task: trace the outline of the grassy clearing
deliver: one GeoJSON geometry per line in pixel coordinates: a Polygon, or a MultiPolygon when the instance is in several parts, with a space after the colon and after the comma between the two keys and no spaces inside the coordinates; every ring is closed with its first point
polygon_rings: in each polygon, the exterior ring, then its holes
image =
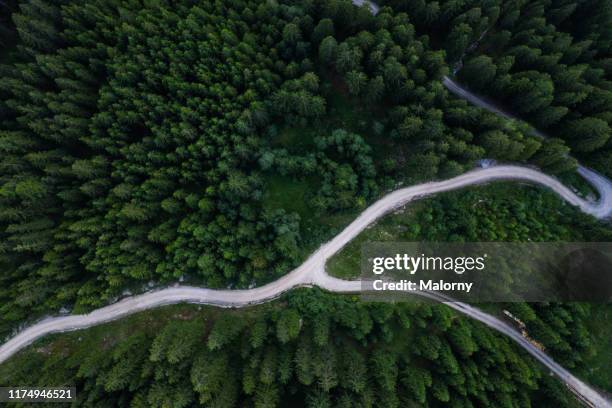
{"type": "Polygon", "coordinates": [[[300,232],[304,243],[303,250],[305,257],[315,250],[318,245],[334,236],[354,219],[358,210],[348,211],[330,214],[319,214],[308,203],[309,197],[316,192],[318,185],[317,177],[310,177],[302,180],[274,174],[268,174],[265,179],[266,186],[263,203],[265,209],[283,209],[290,213],[297,213],[300,217],[300,232]]]}
{"type": "Polygon", "coordinates": [[[322,92],[326,99],[327,105],[327,114],[316,121],[294,125],[284,125],[270,140],[271,146],[283,148],[296,154],[311,152],[314,146],[314,139],[317,135],[328,134],[337,129],[343,129],[361,135],[372,148],[373,159],[382,159],[397,153],[398,146],[394,146],[389,137],[383,137],[384,131],[381,120],[385,116],[383,107],[375,107],[360,100],[349,96],[345,91],[342,84],[337,80],[326,76],[322,86],[322,92]]]}
{"type": "Polygon", "coordinates": [[[368,130],[368,126],[371,119],[365,120],[362,118],[372,118],[372,113],[366,113],[359,103],[351,99],[339,92],[335,92],[333,86],[329,83],[323,84],[323,90],[327,103],[327,109],[328,113],[323,117],[315,121],[309,122],[304,121],[298,124],[290,124],[282,126],[276,134],[270,139],[271,146],[284,148],[296,154],[310,152],[314,146],[314,139],[317,135],[321,135],[330,133],[334,130],[340,128],[361,134],[361,131],[368,130]]]}
{"type": "MultiPolygon", "coordinates": [[[[372,156],[375,163],[382,162],[382,159],[398,152],[390,145],[387,138],[377,135],[376,127],[380,133],[382,125],[376,121],[382,116],[382,112],[373,111],[371,106],[348,96],[344,89],[340,89],[344,85],[325,74],[323,78],[322,89],[326,98],[328,114],[319,121],[282,126],[269,141],[274,148],[283,148],[296,155],[304,154],[314,151],[314,139],[319,135],[329,134],[337,129],[343,129],[361,135],[372,148],[372,156]]],[[[264,208],[271,209],[281,208],[290,213],[297,213],[300,217],[301,234],[304,244],[304,254],[307,255],[323,242],[327,241],[351,222],[359,211],[358,209],[327,214],[317,213],[308,203],[309,197],[315,194],[320,187],[319,180],[314,176],[302,179],[270,173],[264,175],[265,186],[263,200],[264,208]]]]}
{"type": "Polygon", "coordinates": [[[312,151],[314,144],[314,139],[319,131],[318,129],[312,126],[285,126],[271,139],[271,145],[275,147],[285,148],[289,151],[296,153],[302,153],[312,151]]]}
{"type": "Polygon", "coordinates": [[[370,226],[353,240],[347,244],[344,248],[330,259],[326,266],[327,272],[333,276],[344,279],[355,279],[359,277],[360,273],[361,249],[363,244],[370,242],[380,242],[405,240],[416,232],[413,221],[420,208],[426,205],[425,201],[424,202],[413,203],[394,213],[383,218],[376,223],[370,226]]]}
{"type": "Polygon", "coordinates": [[[387,135],[382,123],[385,116],[384,107],[379,105],[373,106],[363,101],[351,98],[341,92],[336,91],[338,86],[333,86],[330,82],[326,89],[326,96],[329,106],[328,124],[327,125],[330,130],[342,128],[361,135],[372,148],[372,157],[376,163],[380,163],[385,159],[390,157],[400,159],[401,146],[395,145],[391,139],[387,135]]]}
{"type": "Polygon", "coordinates": [[[314,213],[307,203],[309,193],[315,191],[317,184],[316,179],[312,178],[301,180],[274,174],[270,174],[266,176],[266,190],[263,201],[264,208],[269,209],[281,208],[288,212],[294,212],[298,214],[302,221],[306,221],[314,217],[314,213]]]}

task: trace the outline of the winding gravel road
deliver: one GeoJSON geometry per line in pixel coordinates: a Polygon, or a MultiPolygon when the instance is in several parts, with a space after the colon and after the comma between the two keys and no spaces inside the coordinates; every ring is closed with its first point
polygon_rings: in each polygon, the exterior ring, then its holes
{"type": "MultiPolygon", "coordinates": [[[[126,298],[116,303],[96,310],[84,315],[74,315],[47,318],[23,330],[0,347],[0,363],[37,339],[48,334],[86,328],[141,311],[165,305],[180,303],[206,304],[222,307],[242,307],[268,301],[295,287],[316,285],[329,291],[339,293],[355,293],[361,291],[361,282],[341,280],[328,275],[325,270],[325,262],[372,223],[389,212],[412,201],[432,194],[459,189],[468,186],[503,180],[516,180],[545,186],[582,211],[598,218],[608,217],[612,212],[612,190],[607,179],[593,172],[586,174],[600,194],[600,200],[596,202],[585,201],[557,180],[536,170],[519,166],[497,166],[484,169],[477,169],[448,180],[426,183],[397,190],[375,202],[365,210],[335,238],[323,245],[301,265],[285,276],[267,285],[247,290],[216,290],[185,286],[177,286],[126,298]]],[[[582,397],[597,407],[607,407],[612,405],[602,396],[582,382],[526,340],[514,329],[498,319],[466,304],[455,302],[436,293],[421,292],[422,295],[447,304],[458,311],[483,322],[498,331],[509,336],[552,371],[582,397]]]]}
{"type": "MultiPolygon", "coordinates": [[[[612,407],[612,402],[575,377],[542,351],[534,346],[513,328],[504,322],[462,302],[448,302],[453,300],[447,298],[445,303],[450,307],[482,322],[512,339],[560,378],[584,403],[596,407],[612,407]]],[[[597,190],[600,195],[599,203],[593,204],[589,211],[585,211],[598,218],[609,218],[612,195],[612,183],[609,179],[586,167],[578,165],[577,172],[597,190]]],[[[520,120],[515,116],[505,111],[493,103],[473,93],[445,75],[443,79],[443,85],[451,92],[457,96],[477,106],[511,120],[520,120]]],[[[533,127],[531,132],[538,137],[546,138],[548,136],[533,127]]]]}
{"type": "MultiPolygon", "coordinates": [[[[511,120],[520,120],[515,116],[505,111],[486,99],[473,93],[447,76],[443,77],[443,85],[451,92],[457,96],[470,102],[470,103],[511,120]]],[[[600,193],[604,191],[604,197],[608,197],[612,196],[612,183],[608,179],[581,165],[577,169],[579,174],[593,185],[600,193]]],[[[532,133],[540,137],[546,138],[548,136],[533,127],[532,133]]],[[[605,204],[601,206],[601,215],[605,216],[607,209],[605,204]]]]}
{"type": "MultiPolygon", "coordinates": [[[[141,311],[165,305],[181,303],[207,304],[222,307],[242,307],[271,300],[293,288],[301,286],[318,286],[335,293],[356,293],[362,290],[362,281],[346,281],[329,276],[325,270],[325,262],[371,224],[387,213],[412,201],[430,195],[474,185],[503,180],[523,181],[549,188],[566,201],[586,213],[601,219],[610,217],[612,213],[612,183],[604,177],[584,167],[579,168],[578,172],[596,188],[600,196],[599,202],[584,201],[557,180],[536,170],[519,166],[497,166],[475,170],[445,181],[431,182],[400,189],[385,196],[367,208],[335,238],[323,245],[301,265],[278,280],[264,286],[248,290],[216,290],[185,286],[176,286],[126,298],[118,302],[83,315],[74,315],[47,318],[23,330],[0,347],[0,364],[18,351],[37,339],[49,334],[80,329],[107,322],[141,311]]],[[[612,403],[603,396],[567,371],[542,351],[535,347],[510,325],[478,309],[433,292],[420,292],[419,295],[444,303],[450,307],[508,336],[538,360],[572,389],[581,399],[595,407],[612,407],[612,403]]],[[[452,92],[479,106],[507,117],[511,116],[461,87],[449,78],[444,78],[444,85],[452,92]]],[[[375,15],[379,9],[375,3],[369,2],[370,9],[375,15]]],[[[364,0],[352,0],[357,5],[365,4],[364,0]]]]}

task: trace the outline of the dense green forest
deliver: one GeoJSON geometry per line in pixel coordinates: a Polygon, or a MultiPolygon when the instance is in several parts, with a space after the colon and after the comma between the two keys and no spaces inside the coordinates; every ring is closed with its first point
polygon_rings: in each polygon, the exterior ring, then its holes
{"type": "MultiPolygon", "coordinates": [[[[376,241],[489,242],[552,242],[556,241],[575,242],[612,242],[612,232],[608,226],[600,223],[572,208],[552,193],[538,188],[503,183],[442,194],[407,206],[399,212],[387,216],[362,233],[328,262],[327,269],[330,274],[346,279],[357,278],[360,274],[361,250],[363,243],[376,241]]],[[[581,367],[594,351],[588,327],[591,317],[591,305],[583,303],[515,303],[483,305],[495,313],[506,309],[524,323],[530,336],[544,346],[549,354],[562,365],[570,368],[581,367]]],[[[503,282],[503,271],[496,271],[503,282]]]]}
{"type": "Polygon", "coordinates": [[[7,49],[11,48],[14,44],[16,35],[15,28],[11,18],[12,13],[16,10],[16,2],[12,0],[10,1],[3,1],[0,5],[0,59],[5,54],[7,49]]]}
{"type": "MultiPolygon", "coordinates": [[[[445,306],[420,303],[363,303],[358,297],[326,294],[316,289],[298,289],[276,302],[238,311],[207,307],[179,306],[150,311],[111,324],[42,339],[0,367],[0,383],[57,384],[77,385],[81,406],[187,406],[198,403],[208,406],[306,406],[310,407],[498,406],[570,407],[579,406],[567,390],[507,338],[470,319],[461,316],[445,306]]],[[[337,255],[349,264],[360,258],[346,254],[365,240],[525,240],[529,237],[539,240],[609,240],[609,229],[573,209],[551,193],[540,189],[510,184],[499,184],[446,194],[414,203],[402,212],[386,217],[337,255]]],[[[492,310],[509,309],[526,323],[529,335],[542,344],[559,363],[582,374],[591,383],[609,391],[609,341],[610,309],[606,304],[502,304],[492,310]]]]}
{"type": "Polygon", "coordinates": [[[18,9],[0,24],[15,38],[3,44],[0,59],[0,168],[0,301],[0,333],[27,317],[66,307],[79,312],[106,303],[130,288],[185,279],[212,287],[244,287],[272,280],[296,265],[310,250],[334,234],[355,212],[398,183],[453,176],[474,166],[477,159],[487,157],[505,161],[529,161],[551,172],[571,171],[576,163],[566,155],[570,150],[560,139],[544,143],[531,135],[527,124],[506,120],[449,95],[439,80],[450,71],[446,50],[438,49],[435,39],[415,29],[414,18],[400,8],[385,8],[376,16],[346,0],[264,2],[254,1],[86,1],[82,2],[33,0],[6,5],[3,11],[18,9]],[[270,197],[284,196],[294,191],[302,207],[270,205],[270,197]]]}
{"type": "Polygon", "coordinates": [[[200,404],[209,407],[246,407],[304,406],[313,408],[334,407],[567,407],[579,406],[562,384],[541,370],[538,364],[508,339],[477,322],[460,316],[445,306],[416,303],[387,304],[381,303],[367,304],[351,297],[325,294],[316,289],[298,289],[277,302],[250,309],[232,311],[192,306],[176,306],[148,312],[117,322],[79,332],[63,334],[37,343],[0,368],[0,383],[72,384],[78,387],[79,406],[104,407],[185,407],[200,404]]]}
{"type": "Polygon", "coordinates": [[[547,134],[565,140],[575,153],[608,174],[612,168],[612,38],[612,8],[609,1],[601,0],[576,1],[560,0],[532,1],[489,1],[485,2],[446,0],[433,2],[419,1],[407,2],[393,0],[385,2],[416,17],[417,32],[431,33],[436,30],[436,43],[447,52],[448,62],[457,66],[459,79],[473,89],[494,99],[547,134]]]}
{"type": "Polygon", "coordinates": [[[551,192],[538,187],[500,182],[485,186],[473,187],[463,190],[444,193],[409,204],[397,211],[382,218],[352,241],[328,262],[328,272],[335,276],[349,279],[358,277],[360,273],[361,246],[366,242],[402,241],[407,242],[423,241],[440,242],[556,242],[612,242],[612,231],[608,224],[600,222],[572,207],[551,192]]]}
{"type": "MultiPolygon", "coordinates": [[[[459,126],[474,114],[488,118],[493,128],[510,126],[497,118],[449,99],[437,79],[447,71],[443,52],[428,50],[427,38],[417,39],[406,14],[384,13],[375,18],[347,2],[281,4],[237,1],[205,3],[124,2],[48,3],[43,0],[26,1],[12,18],[20,40],[0,68],[2,176],[0,199],[2,229],[1,290],[3,324],[74,303],[77,310],[100,305],[132,283],[173,280],[192,275],[210,287],[245,286],[280,275],[299,261],[300,221],[296,213],[262,207],[267,171],[296,177],[320,176],[309,201],[314,211],[327,212],[362,206],[377,193],[374,179],[378,173],[362,136],[342,130],[323,129],[307,153],[297,156],[270,143],[279,126],[294,126],[326,116],[326,99],[320,94],[322,70],[356,96],[366,91],[373,101],[392,93],[395,107],[388,121],[392,130],[379,123],[380,136],[395,132],[397,138],[427,138],[404,170],[416,166],[423,177],[462,171],[460,163],[440,153],[440,147],[467,164],[484,153],[483,148],[469,143],[474,134],[459,126]],[[452,132],[445,126],[442,106],[459,105],[452,112],[452,132]],[[408,116],[415,100],[423,101],[423,120],[408,116]],[[400,83],[407,85],[404,93],[394,92],[400,83]],[[369,79],[363,70],[381,74],[369,79]]],[[[388,171],[397,170],[398,160],[386,160],[388,171]]],[[[513,137],[522,140],[521,132],[512,128],[513,137]]],[[[531,141],[530,154],[539,145],[531,141]]]]}
{"type": "MultiPolygon", "coordinates": [[[[388,1],[376,16],[346,0],[165,0],[0,1],[0,338],[22,321],[65,308],[78,313],[110,302],[126,290],[181,280],[210,287],[242,288],[270,281],[287,272],[382,193],[403,184],[453,176],[472,168],[482,158],[531,164],[570,180],[576,164],[570,153],[608,175],[612,166],[611,2],[602,0],[568,1],[388,1]],[[440,82],[444,76],[456,74],[461,82],[497,101],[527,122],[507,120],[453,97],[440,82]],[[553,138],[545,140],[531,134],[531,124],[553,138]]],[[[507,339],[441,306],[372,304],[310,290],[300,290],[273,304],[248,311],[201,314],[189,306],[158,321],[154,310],[146,321],[128,320],[111,324],[122,334],[114,338],[106,326],[64,336],[68,342],[45,340],[0,369],[1,383],[77,384],[83,405],[94,406],[277,406],[281,400],[311,406],[574,406],[565,389],[507,339]]],[[[401,224],[399,240],[610,240],[610,229],[536,190],[502,190],[473,190],[419,203],[413,210],[417,220],[401,224]]],[[[578,304],[507,305],[526,322],[529,331],[561,364],[581,370],[594,353],[594,340],[588,332],[591,306],[578,304]]]]}

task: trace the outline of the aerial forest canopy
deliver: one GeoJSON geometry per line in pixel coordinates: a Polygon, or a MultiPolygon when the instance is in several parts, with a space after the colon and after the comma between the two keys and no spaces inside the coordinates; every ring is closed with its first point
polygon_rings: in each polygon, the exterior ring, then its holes
{"type": "Polygon", "coordinates": [[[459,79],[473,89],[503,103],[508,110],[526,120],[544,133],[564,140],[575,154],[610,175],[612,167],[612,10],[610,2],[605,0],[569,1],[565,0],[543,1],[489,1],[485,2],[444,0],[437,2],[389,0],[384,3],[414,15],[418,32],[431,33],[436,37],[434,42],[447,51],[447,61],[457,69],[459,79]]]}
{"type": "MultiPolygon", "coordinates": [[[[544,371],[509,339],[490,330],[481,323],[460,316],[446,306],[411,303],[366,303],[341,295],[324,294],[319,289],[297,289],[278,302],[240,311],[206,309],[198,312],[195,306],[178,306],[151,311],[83,332],[63,334],[32,349],[0,367],[0,382],[36,384],[70,384],[77,387],[78,406],[89,407],[175,408],[199,406],[224,408],[237,407],[377,408],[424,407],[579,407],[563,384],[544,371]]],[[[583,312],[577,307],[566,311],[579,317],[583,312]]],[[[566,358],[571,359],[575,354],[564,351],[566,358]]]]}
{"type": "Polygon", "coordinates": [[[0,30],[13,40],[0,42],[0,332],[5,333],[16,321],[65,307],[81,311],[106,303],[128,288],[187,279],[213,287],[245,287],[269,281],[285,273],[341,225],[323,222],[316,228],[307,227],[310,219],[330,219],[359,210],[397,184],[453,176],[473,167],[479,158],[532,163],[553,174],[575,169],[570,150],[589,155],[601,170],[610,162],[610,104],[609,13],[590,14],[590,4],[513,3],[480,9],[472,2],[392,2],[374,17],[367,9],[354,7],[349,0],[273,1],[207,1],[33,0],[4,4],[0,30]],[[498,93],[519,115],[558,137],[547,141],[532,135],[527,123],[503,119],[451,96],[441,82],[468,48],[493,24],[500,24],[491,34],[508,40],[481,52],[469,53],[459,77],[475,87],[477,81],[500,84],[498,93]],[[266,196],[288,194],[298,188],[297,200],[285,207],[266,204],[266,196]],[[526,86],[536,107],[520,102],[526,86]],[[479,64],[487,64],[487,73],[471,80],[479,64]],[[583,15],[591,21],[587,26],[575,24],[583,15]],[[451,35],[452,30],[470,31],[462,36],[451,35]]]}

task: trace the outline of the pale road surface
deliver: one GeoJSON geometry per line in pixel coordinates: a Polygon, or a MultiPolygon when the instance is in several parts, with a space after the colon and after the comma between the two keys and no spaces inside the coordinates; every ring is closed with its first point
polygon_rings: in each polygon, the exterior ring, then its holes
{"type": "MultiPolygon", "coordinates": [[[[47,334],[80,329],[117,319],[132,313],[170,304],[185,303],[205,304],[223,307],[241,307],[264,302],[279,297],[282,293],[299,286],[318,286],[332,292],[343,293],[360,292],[362,283],[358,281],[346,281],[329,276],[325,270],[325,262],[372,223],[387,213],[412,201],[429,195],[493,181],[508,180],[522,181],[545,186],[582,211],[598,218],[608,217],[612,212],[612,196],[610,188],[599,190],[601,200],[595,203],[583,200],[557,180],[536,170],[519,166],[497,166],[484,169],[477,169],[445,181],[430,182],[397,190],[381,198],[366,209],[334,239],[323,245],[301,265],[288,274],[264,286],[247,290],[216,290],[185,286],[177,286],[126,298],[116,303],[96,310],[84,315],[76,315],[47,318],[23,330],[0,347],[0,363],[37,339],[47,334]]],[[[480,321],[511,338],[548,368],[584,399],[599,407],[608,407],[612,405],[599,394],[556,363],[549,357],[526,340],[510,326],[496,318],[466,304],[453,302],[437,293],[418,293],[444,303],[456,310],[480,321]]],[[[596,188],[607,185],[607,179],[591,172],[589,176],[596,188]]]]}
{"type": "MultiPolygon", "coordinates": [[[[463,99],[464,99],[477,106],[504,117],[513,120],[520,120],[519,118],[501,109],[493,103],[488,101],[482,97],[476,95],[471,92],[447,76],[443,76],[443,84],[449,91],[463,99]]],[[[532,129],[532,133],[541,137],[545,137],[545,135],[536,129],[532,129]]]]}
{"type": "MultiPolygon", "coordinates": [[[[447,76],[443,78],[443,85],[451,92],[457,96],[468,101],[477,106],[504,117],[513,120],[521,120],[511,114],[501,109],[494,104],[481,97],[474,94],[447,76]]],[[[607,179],[598,175],[593,171],[583,166],[579,165],[577,170],[579,174],[589,181],[592,185],[596,186],[599,191],[604,190],[608,190],[609,193],[612,188],[612,183],[607,179]]],[[[540,137],[548,137],[543,133],[533,127],[532,133],[540,137]]]]}
{"type": "MultiPolygon", "coordinates": [[[[518,332],[500,320],[466,304],[458,302],[449,303],[444,302],[449,306],[473,318],[477,319],[498,331],[503,333],[511,338],[559,377],[582,401],[597,407],[611,407],[612,403],[593,390],[587,385],[572,375],[542,351],[535,347],[518,332]]],[[[612,196],[612,181],[583,166],[579,165],[577,169],[578,173],[590,183],[598,191],[601,196],[598,209],[590,214],[603,218],[610,215],[610,205],[609,201],[612,196]]],[[[470,102],[470,103],[511,120],[519,120],[517,117],[501,109],[493,103],[481,97],[474,94],[447,76],[443,78],[443,85],[455,95],[470,102]]],[[[532,133],[540,137],[547,136],[533,127],[532,133]]]]}
{"type": "MultiPolygon", "coordinates": [[[[566,201],[586,213],[601,219],[609,217],[612,213],[612,183],[604,177],[584,167],[578,169],[579,173],[599,191],[600,200],[596,203],[583,200],[557,180],[538,171],[520,166],[497,166],[473,171],[445,181],[431,182],[398,190],[387,195],[373,204],[331,241],[323,245],[300,266],[276,281],[261,287],[248,290],[216,290],[185,286],[177,286],[126,298],[114,304],[95,310],[88,314],[47,318],[20,332],[0,347],[0,364],[35,340],[48,334],[80,329],[110,321],[137,312],[165,305],[180,303],[206,304],[222,307],[241,307],[264,302],[279,297],[282,293],[299,286],[318,286],[335,293],[356,293],[362,291],[362,283],[358,281],[346,281],[329,276],[325,270],[325,262],[372,223],[387,213],[412,201],[428,195],[473,185],[502,180],[512,180],[528,182],[548,187],[566,201]]],[[[417,294],[442,303],[508,336],[556,375],[582,400],[595,407],[612,407],[612,403],[603,396],[574,376],[542,351],[534,346],[510,325],[469,305],[455,301],[438,293],[421,292],[417,294]]],[[[507,117],[512,117],[461,87],[445,76],[444,84],[449,90],[477,105],[507,117]]],[[[357,5],[369,4],[371,12],[375,14],[380,10],[376,4],[362,0],[352,0],[357,5]]]]}
{"type": "Polygon", "coordinates": [[[352,0],[353,4],[360,7],[366,5],[368,6],[371,13],[375,15],[379,12],[380,8],[377,4],[371,1],[365,0],[352,0]]]}

